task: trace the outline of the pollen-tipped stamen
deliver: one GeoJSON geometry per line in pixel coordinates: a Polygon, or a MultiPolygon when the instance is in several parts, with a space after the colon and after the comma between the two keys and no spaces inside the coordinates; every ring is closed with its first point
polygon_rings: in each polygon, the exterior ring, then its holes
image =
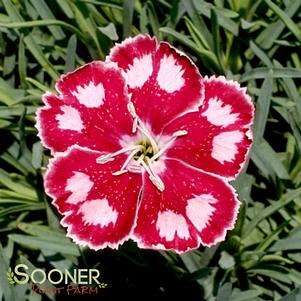
{"type": "Polygon", "coordinates": [[[110,161],[114,160],[114,157],[123,153],[134,150],[138,150],[138,151],[142,149],[144,147],[140,145],[133,145],[125,148],[123,148],[113,153],[109,153],[104,155],[102,155],[96,159],[96,162],[100,164],[104,164],[110,161]]]}
{"type": "Polygon", "coordinates": [[[143,146],[139,145],[140,147],[133,150],[130,155],[129,155],[119,171],[117,171],[111,174],[115,175],[119,175],[123,174],[127,172],[127,169],[126,168],[132,159],[137,153],[143,149],[143,146]]]}

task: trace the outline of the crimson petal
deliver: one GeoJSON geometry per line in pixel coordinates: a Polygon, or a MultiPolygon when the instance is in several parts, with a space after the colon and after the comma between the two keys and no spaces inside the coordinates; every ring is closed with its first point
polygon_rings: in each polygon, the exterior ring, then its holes
{"type": "Polygon", "coordinates": [[[232,80],[227,80],[222,76],[212,76],[208,79],[207,75],[204,79],[205,87],[205,98],[203,104],[200,108],[201,115],[206,117],[209,122],[213,124],[229,130],[239,130],[242,128],[250,127],[254,117],[254,106],[249,95],[246,92],[246,88],[240,87],[239,83],[232,80]]]}
{"type": "Polygon", "coordinates": [[[193,166],[201,169],[227,178],[230,180],[234,179],[240,171],[245,161],[252,142],[252,137],[251,124],[253,120],[254,111],[254,107],[244,88],[240,88],[238,83],[231,81],[226,81],[224,77],[213,77],[209,78],[205,78],[205,100],[199,111],[186,114],[176,119],[165,128],[164,134],[170,134],[181,129],[187,131],[187,135],[178,138],[165,154],[167,157],[179,159],[193,166]]]}
{"type": "Polygon", "coordinates": [[[56,86],[60,93],[59,97],[47,92],[42,98],[46,106],[39,109],[37,113],[37,122],[36,126],[43,144],[54,152],[59,151],[64,151],[70,146],[75,144],[97,150],[112,152],[120,148],[119,140],[125,134],[130,135],[132,128],[132,119],[127,109],[128,98],[126,92],[126,87],[124,79],[118,69],[112,64],[107,64],[97,61],[95,61],[61,77],[56,86]]]}
{"type": "Polygon", "coordinates": [[[209,174],[192,169],[175,160],[165,160],[165,169],[160,176],[165,185],[165,190],[161,192],[146,178],[141,203],[138,210],[138,216],[136,226],[134,230],[134,238],[140,247],[154,249],[163,249],[175,251],[181,253],[198,248],[200,244],[210,246],[224,240],[227,231],[233,228],[237,215],[239,203],[233,188],[226,182],[220,178],[209,174]]]}
{"type": "Polygon", "coordinates": [[[134,38],[130,38],[121,43],[116,45],[112,50],[107,60],[117,63],[122,70],[128,84],[131,100],[134,104],[138,115],[146,124],[150,124],[154,133],[158,134],[167,123],[184,112],[196,110],[202,102],[203,95],[203,81],[201,76],[193,62],[183,53],[175,49],[165,42],[158,43],[156,39],[145,35],[139,35],[134,38]]]}
{"type": "Polygon", "coordinates": [[[112,172],[119,170],[122,163],[125,158],[122,154],[118,158],[105,164],[97,164],[96,160],[101,153],[76,146],[61,154],[57,153],[51,161],[48,171],[45,177],[45,187],[47,194],[54,199],[53,203],[64,217],[60,223],[67,228],[68,236],[72,238],[77,244],[89,247],[96,250],[107,246],[115,248],[130,237],[136,215],[138,199],[141,187],[141,175],[137,174],[126,174],[119,176],[112,175],[112,172]]]}

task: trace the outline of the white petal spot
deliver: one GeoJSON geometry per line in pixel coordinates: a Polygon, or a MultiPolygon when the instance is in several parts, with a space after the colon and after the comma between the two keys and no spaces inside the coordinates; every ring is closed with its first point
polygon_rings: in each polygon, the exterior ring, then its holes
{"type": "Polygon", "coordinates": [[[212,157],[217,160],[223,165],[225,161],[230,162],[234,159],[237,152],[238,152],[238,148],[236,144],[242,141],[243,137],[243,133],[239,131],[227,131],[229,132],[224,132],[214,137],[213,142],[212,157]]]}
{"type": "Polygon", "coordinates": [[[86,224],[99,225],[102,227],[109,225],[111,223],[115,224],[117,219],[118,215],[117,211],[112,208],[109,204],[107,199],[94,199],[96,200],[87,201],[81,206],[79,212],[83,213],[83,219],[85,223],[86,224]]]}
{"type": "Polygon", "coordinates": [[[77,91],[73,91],[72,94],[73,95],[77,98],[80,104],[84,105],[89,108],[92,108],[101,106],[104,102],[105,92],[102,83],[98,83],[96,86],[91,80],[88,85],[84,84],[83,86],[77,86],[77,91]]]}
{"type": "Polygon", "coordinates": [[[76,204],[82,201],[86,200],[87,196],[93,185],[93,183],[90,179],[90,178],[87,174],[79,172],[74,172],[74,175],[70,178],[67,181],[66,191],[70,191],[73,193],[67,198],[66,202],[72,204],[76,204]]]}
{"type": "Polygon", "coordinates": [[[181,66],[176,64],[176,61],[172,55],[168,56],[164,55],[160,62],[160,68],[157,77],[157,81],[160,87],[164,90],[170,93],[174,93],[173,92],[181,89],[185,83],[183,76],[184,71],[181,66]]]}
{"type": "Polygon", "coordinates": [[[216,97],[213,98],[209,99],[208,106],[207,110],[200,115],[207,117],[207,120],[211,123],[218,126],[222,126],[224,127],[234,123],[237,119],[239,115],[238,113],[231,113],[232,109],[231,105],[228,104],[224,106],[222,101],[216,97]]]}
{"type": "Polygon", "coordinates": [[[188,239],[190,235],[189,234],[188,226],[184,217],[181,215],[175,213],[170,210],[168,210],[163,212],[159,212],[157,221],[156,225],[156,229],[159,231],[159,235],[163,238],[163,237],[168,241],[172,241],[174,238],[176,233],[181,238],[188,239]]]}
{"type": "Polygon", "coordinates": [[[133,64],[129,66],[127,71],[125,72],[125,76],[127,80],[128,85],[132,88],[141,88],[143,85],[149,78],[153,72],[153,69],[151,53],[140,58],[134,58],[133,63],[133,64]]]}
{"type": "Polygon", "coordinates": [[[70,106],[62,106],[61,109],[63,112],[63,114],[60,114],[56,115],[56,119],[58,122],[58,126],[60,129],[69,130],[73,130],[79,132],[81,132],[84,127],[80,114],[76,109],[70,106]]]}
{"type": "Polygon", "coordinates": [[[212,195],[208,194],[204,194],[200,195],[196,195],[194,198],[188,200],[187,202],[188,204],[186,208],[186,212],[187,216],[195,227],[197,228],[197,230],[201,232],[207,225],[210,220],[211,217],[215,210],[215,208],[211,205],[213,204],[217,202],[217,201],[212,195]]]}

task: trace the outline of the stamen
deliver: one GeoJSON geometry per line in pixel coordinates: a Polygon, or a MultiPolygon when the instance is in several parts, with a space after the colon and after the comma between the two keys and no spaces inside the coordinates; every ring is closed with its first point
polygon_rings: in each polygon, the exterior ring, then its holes
{"type": "Polygon", "coordinates": [[[140,165],[132,164],[134,165],[129,165],[127,168],[128,171],[130,172],[137,173],[141,173],[141,167],[140,165]]]}
{"type": "Polygon", "coordinates": [[[128,172],[128,170],[124,169],[125,170],[120,170],[112,173],[112,175],[117,176],[121,175],[128,172]]]}
{"type": "Polygon", "coordinates": [[[151,158],[146,157],[146,158],[148,165],[148,166],[150,170],[154,176],[150,178],[153,183],[154,180],[157,184],[156,185],[161,192],[165,189],[165,186],[163,182],[160,177],[156,174],[153,168],[153,164],[150,159],[151,158]]]}
{"type": "Polygon", "coordinates": [[[155,154],[158,150],[158,146],[154,139],[152,137],[144,127],[145,126],[139,126],[141,125],[137,124],[137,128],[147,137],[153,149],[153,150],[155,154]]]}
{"type": "Polygon", "coordinates": [[[161,192],[164,191],[164,184],[158,175],[154,173],[152,169],[151,170],[150,165],[147,165],[142,159],[141,163],[142,165],[149,175],[149,178],[152,182],[161,192]]]}
{"type": "Polygon", "coordinates": [[[155,155],[150,158],[150,162],[152,162],[154,161],[162,155],[170,146],[177,138],[186,135],[188,132],[185,130],[180,130],[178,131],[173,133],[172,138],[168,141],[167,142],[155,155]]]}
{"type": "Polygon", "coordinates": [[[133,145],[128,147],[127,147],[113,153],[109,153],[104,155],[102,155],[96,159],[96,162],[100,164],[103,164],[108,162],[114,160],[114,157],[118,155],[129,151],[136,150],[140,150],[144,147],[140,145],[133,145]]]}
{"type": "Polygon", "coordinates": [[[185,130],[181,130],[174,132],[172,136],[175,137],[180,137],[188,134],[189,133],[185,130]]]}
{"type": "Polygon", "coordinates": [[[135,109],[134,104],[130,101],[127,105],[127,107],[131,115],[134,119],[137,118],[138,118],[138,116],[135,109]]]}
{"type": "Polygon", "coordinates": [[[135,109],[134,104],[130,101],[127,105],[127,107],[133,119],[132,132],[133,133],[135,133],[137,130],[138,120],[138,116],[135,109]]]}
{"type": "Polygon", "coordinates": [[[116,175],[120,175],[128,171],[125,169],[131,160],[142,148],[143,150],[143,146],[139,146],[141,147],[139,148],[134,149],[130,155],[128,157],[122,166],[120,170],[113,173],[111,174],[116,175]]]}
{"type": "Polygon", "coordinates": [[[137,130],[138,122],[138,118],[135,118],[133,121],[132,129],[132,133],[135,133],[137,130]]]}
{"type": "Polygon", "coordinates": [[[136,112],[134,104],[130,101],[127,105],[127,107],[131,115],[134,120],[133,121],[132,131],[134,134],[137,130],[138,129],[147,137],[152,146],[155,153],[158,151],[158,145],[149,133],[147,129],[145,127],[143,123],[138,116],[136,112]]]}

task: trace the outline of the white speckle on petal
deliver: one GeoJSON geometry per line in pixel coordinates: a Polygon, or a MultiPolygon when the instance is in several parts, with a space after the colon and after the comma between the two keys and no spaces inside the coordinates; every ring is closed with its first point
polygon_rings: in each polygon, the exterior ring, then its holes
{"type": "Polygon", "coordinates": [[[211,217],[215,209],[211,204],[213,204],[217,202],[217,201],[214,197],[209,194],[203,194],[201,195],[197,195],[193,198],[188,200],[187,202],[188,204],[186,208],[186,212],[187,216],[195,227],[197,228],[197,230],[201,232],[206,226],[210,220],[211,217]]]}
{"type": "Polygon", "coordinates": [[[61,109],[63,112],[63,114],[59,114],[55,117],[58,122],[58,127],[61,129],[69,130],[73,130],[79,132],[81,132],[84,127],[80,114],[76,109],[70,106],[62,106],[61,109]]]}
{"type": "Polygon", "coordinates": [[[181,89],[185,83],[183,76],[184,71],[181,66],[176,64],[176,61],[172,55],[168,56],[164,55],[160,62],[160,68],[157,77],[157,81],[160,87],[164,90],[170,93],[172,93],[176,91],[181,89]]]}
{"type": "Polygon", "coordinates": [[[239,131],[230,131],[226,132],[223,132],[218,135],[214,137],[213,142],[212,157],[217,160],[223,165],[225,161],[230,162],[234,159],[237,152],[238,152],[238,148],[236,144],[242,141],[243,137],[243,133],[239,131]]]}
{"type": "Polygon", "coordinates": [[[189,234],[188,226],[184,217],[181,215],[175,213],[170,210],[168,210],[163,212],[159,212],[156,227],[159,232],[160,237],[165,238],[167,242],[168,241],[172,241],[174,238],[176,233],[181,238],[188,239],[190,235],[189,234]]]}
{"type": "Polygon", "coordinates": [[[128,85],[132,88],[141,88],[144,84],[149,78],[153,72],[152,58],[151,53],[140,58],[134,58],[133,63],[133,64],[129,66],[127,71],[125,72],[125,76],[127,80],[128,85]]]}
{"type": "Polygon", "coordinates": [[[87,201],[81,206],[79,210],[83,215],[83,219],[86,224],[99,225],[102,227],[109,225],[111,223],[115,224],[117,219],[118,215],[117,211],[112,208],[109,204],[107,199],[103,198],[105,199],[97,199],[89,201],[87,201]]]}
{"type": "Polygon", "coordinates": [[[76,204],[82,201],[86,200],[87,196],[93,185],[93,183],[90,179],[90,178],[87,174],[80,172],[74,172],[74,175],[70,178],[67,181],[66,191],[70,191],[73,193],[67,198],[66,202],[72,204],[76,204]]]}
{"type": "Polygon", "coordinates": [[[200,115],[207,117],[207,120],[211,123],[218,126],[222,126],[224,127],[229,125],[230,124],[234,123],[239,115],[238,113],[232,113],[231,115],[231,105],[228,104],[224,106],[222,100],[217,99],[219,98],[214,97],[214,98],[209,99],[208,106],[207,110],[200,115]]]}
{"type": "Polygon", "coordinates": [[[89,108],[99,107],[100,106],[104,103],[105,91],[103,86],[101,82],[96,85],[91,81],[88,85],[84,84],[83,86],[77,86],[77,91],[73,91],[72,94],[73,95],[77,98],[80,104],[84,105],[89,108]]]}

